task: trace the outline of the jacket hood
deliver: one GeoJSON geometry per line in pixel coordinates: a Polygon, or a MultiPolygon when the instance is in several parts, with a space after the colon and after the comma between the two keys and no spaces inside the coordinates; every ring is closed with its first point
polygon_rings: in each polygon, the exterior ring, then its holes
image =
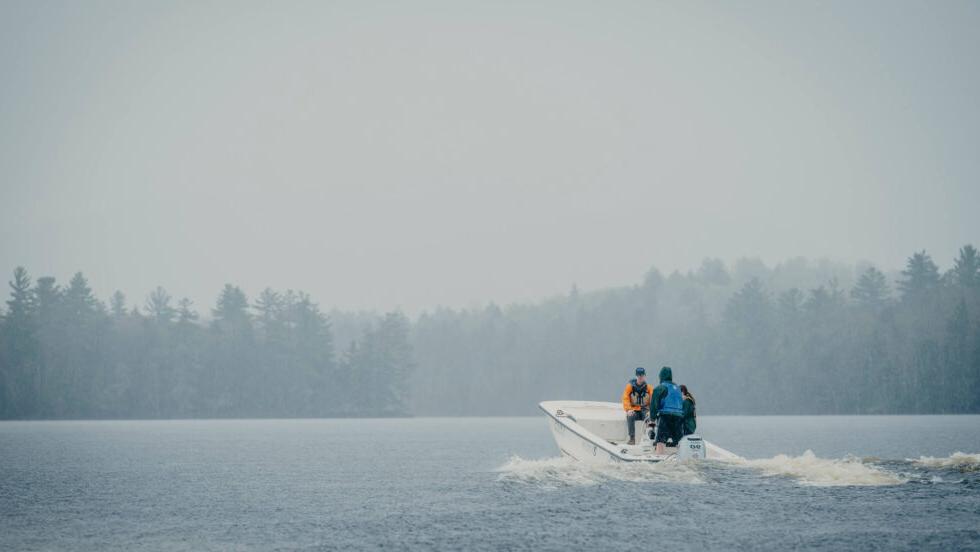
{"type": "Polygon", "coordinates": [[[672,369],[666,366],[660,369],[659,376],[659,380],[662,382],[667,381],[672,382],[672,369]]]}

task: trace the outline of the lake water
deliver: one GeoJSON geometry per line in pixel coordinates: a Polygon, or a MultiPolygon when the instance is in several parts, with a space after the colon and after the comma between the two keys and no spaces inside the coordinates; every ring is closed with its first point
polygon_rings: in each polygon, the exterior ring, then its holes
{"type": "Polygon", "coordinates": [[[706,438],[746,458],[737,462],[589,468],[559,456],[543,415],[535,418],[466,418],[367,420],[0,422],[0,550],[263,550],[420,549],[479,550],[704,549],[980,549],[980,416],[848,417],[702,417],[699,428],[706,438]]]}

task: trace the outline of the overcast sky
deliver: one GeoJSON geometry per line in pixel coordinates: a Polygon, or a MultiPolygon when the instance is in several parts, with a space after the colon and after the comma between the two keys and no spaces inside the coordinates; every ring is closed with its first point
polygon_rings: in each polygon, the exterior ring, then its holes
{"type": "Polygon", "coordinates": [[[16,265],[66,280],[76,269],[85,272],[102,298],[119,288],[140,303],[156,284],[207,309],[225,281],[242,285],[252,296],[265,286],[304,289],[327,308],[419,308],[525,301],[567,291],[633,283],[653,264],[665,272],[696,267],[704,257],[758,256],[770,263],[800,255],[900,267],[912,251],[925,248],[946,268],[960,245],[980,240],[980,2],[569,2],[118,2],[16,2],[0,1],[0,266],[7,278],[16,265]]]}

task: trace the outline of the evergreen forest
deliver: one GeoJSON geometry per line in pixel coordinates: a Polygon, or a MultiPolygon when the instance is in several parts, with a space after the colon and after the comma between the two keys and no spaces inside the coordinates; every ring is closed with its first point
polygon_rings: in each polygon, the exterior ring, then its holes
{"type": "Polygon", "coordinates": [[[252,298],[232,283],[223,286],[211,307],[199,310],[189,299],[176,299],[160,286],[135,302],[118,292],[105,299],[96,296],[82,272],[61,283],[52,276],[33,277],[24,267],[14,269],[0,320],[0,419],[49,419],[283,417],[353,417],[532,414],[541,399],[616,400],[637,365],[655,374],[661,365],[672,366],[676,383],[686,383],[697,399],[701,414],[911,414],[980,412],[980,253],[967,244],[942,269],[926,251],[912,253],[903,269],[889,274],[869,264],[850,265],[797,258],[770,267],[756,259],[741,259],[729,266],[717,259],[705,259],[698,269],[665,275],[653,267],[636,285],[584,292],[577,290],[529,304],[428,310],[411,319],[399,311],[385,313],[326,311],[304,292],[265,289],[252,298]]]}

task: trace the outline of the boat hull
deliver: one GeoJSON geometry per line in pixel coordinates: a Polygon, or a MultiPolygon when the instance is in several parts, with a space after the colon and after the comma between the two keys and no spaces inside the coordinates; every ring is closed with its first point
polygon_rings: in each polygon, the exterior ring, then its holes
{"type": "Polygon", "coordinates": [[[602,464],[622,461],[617,454],[588,439],[583,437],[554,417],[549,417],[549,423],[552,434],[560,451],[564,455],[586,463],[595,464],[602,464]]]}
{"type": "Polygon", "coordinates": [[[641,426],[636,433],[639,443],[629,446],[625,414],[618,403],[583,401],[544,401],[539,406],[548,416],[549,427],[557,445],[562,454],[588,464],[600,464],[624,462],[654,463],[682,459],[708,459],[723,460],[739,458],[730,452],[703,440],[697,435],[690,435],[681,440],[678,448],[667,448],[665,454],[656,454],[654,444],[647,439],[641,426]]]}
{"type": "Polygon", "coordinates": [[[673,457],[673,449],[669,449],[668,454],[656,455],[651,442],[644,446],[628,446],[623,442],[617,443],[606,437],[621,438],[625,436],[626,421],[625,414],[620,411],[615,415],[607,411],[607,404],[582,401],[556,403],[550,401],[541,403],[540,407],[548,416],[550,429],[561,453],[582,462],[592,464],[602,464],[622,462],[639,462],[652,463],[664,461],[673,457]],[[602,414],[587,421],[575,416],[569,409],[562,409],[560,405],[571,405],[579,411],[586,409],[602,414]]]}

